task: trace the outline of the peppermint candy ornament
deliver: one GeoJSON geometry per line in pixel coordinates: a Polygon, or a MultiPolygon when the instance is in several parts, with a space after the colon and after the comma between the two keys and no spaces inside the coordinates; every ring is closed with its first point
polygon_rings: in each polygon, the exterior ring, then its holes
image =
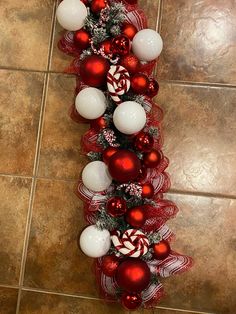
{"type": "Polygon", "coordinates": [[[110,94],[113,100],[118,104],[122,103],[122,101],[119,96],[125,95],[123,94],[127,93],[130,88],[130,77],[129,73],[123,66],[119,65],[112,65],[109,70],[107,76],[107,86],[110,94]]]}
{"type": "Polygon", "coordinates": [[[115,231],[115,232],[111,237],[111,239],[115,247],[118,251],[124,255],[134,258],[137,258],[141,256],[146,254],[148,252],[149,244],[148,238],[145,235],[145,234],[138,230],[134,229],[129,229],[124,232],[124,233],[121,238],[120,236],[120,232],[119,231],[115,231]]]}

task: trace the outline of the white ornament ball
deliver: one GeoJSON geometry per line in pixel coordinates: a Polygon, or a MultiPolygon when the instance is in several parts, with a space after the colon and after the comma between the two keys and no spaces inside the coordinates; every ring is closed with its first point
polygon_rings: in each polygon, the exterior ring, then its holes
{"type": "Polygon", "coordinates": [[[80,91],[76,97],[75,103],[76,109],[81,116],[87,119],[96,119],[103,115],[106,110],[106,99],[104,93],[100,90],[91,86],[80,91]]]}
{"type": "Polygon", "coordinates": [[[88,256],[90,257],[97,258],[104,256],[109,250],[111,245],[111,241],[110,234],[108,230],[99,230],[95,225],[91,225],[84,229],[80,236],[80,247],[83,252],[88,256]]]}
{"type": "Polygon", "coordinates": [[[136,133],[143,129],[145,125],[146,121],[146,115],[145,111],[141,105],[133,101],[128,101],[121,103],[115,110],[113,116],[113,121],[115,125],[116,128],[121,132],[128,135],[136,133]]]}
{"type": "Polygon", "coordinates": [[[65,29],[71,31],[75,31],[81,29],[84,25],[85,18],[86,18],[88,14],[86,6],[79,0],[63,0],[59,5],[57,9],[56,16],[57,14],[57,19],[60,25],[65,29]]]}
{"type": "Polygon", "coordinates": [[[100,192],[106,190],[111,184],[112,183],[112,179],[109,173],[107,165],[104,162],[100,161],[94,161],[89,163],[85,166],[85,167],[82,172],[82,181],[85,186],[89,189],[96,192],[100,192]]]}
{"type": "Polygon", "coordinates": [[[142,61],[151,61],[157,58],[160,54],[163,48],[163,42],[161,37],[160,34],[155,31],[151,29],[144,29],[136,33],[136,34],[133,39],[132,46],[132,50],[135,55],[142,61]]]}

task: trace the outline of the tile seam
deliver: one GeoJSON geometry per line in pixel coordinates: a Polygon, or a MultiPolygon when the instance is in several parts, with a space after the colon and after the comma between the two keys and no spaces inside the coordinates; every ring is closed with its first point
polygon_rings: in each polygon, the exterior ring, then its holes
{"type": "MultiPolygon", "coordinates": [[[[170,189],[167,193],[180,195],[205,197],[221,199],[230,199],[234,200],[236,199],[236,195],[231,195],[216,193],[210,193],[199,191],[199,192],[183,190],[174,189],[170,189]]],[[[78,180],[75,178],[76,179],[51,177],[39,176],[27,176],[15,174],[6,174],[0,173],[0,177],[6,177],[24,179],[29,179],[34,180],[32,179],[50,181],[63,182],[72,183],[76,184],[78,180]]]]}
{"type": "Polygon", "coordinates": [[[20,270],[18,295],[16,309],[16,314],[18,314],[20,310],[21,297],[22,289],[24,281],[25,270],[29,240],[31,225],[35,192],[37,179],[36,178],[38,168],[39,160],[39,152],[41,144],[42,130],[44,114],[45,110],[45,105],[47,96],[49,77],[48,69],[49,71],[51,53],[53,40],[53,35],[55,18],[56,6],[56,2],[54,2],[53,5],[51,25],[49,45],[49,49],[47,65],[47,70],[45,74],[44,81],[44,88],[43,86],[41,105],[37,136],[35,155],[33,173],[33,177],[31,187],[29,203],[28,211],[25,230],[24,243],[22,253],[21,266],[20,270]]]}
{"type": "MultiPolygon", "coordinates": [[[[159,78],[158,81],[161,83],[167,83],[176,85],[191,86],[201,87],[216,88],[223,88],[236,89],[236,83],[234,84],[229,83],[209,82],[199,82],[193,81],[175,80],[171,80],[159,78]]],[[[20,72],[34,73],[51,74],[59,75],[63,75],[71,77],[75,76],[77,74],[73,74],[64,72],[48,70],[42,71],[33,69],[31,70],[27,69],[23,69],[8,67],[2,67],[1,65],[0,70],[20,72]]],[[[154,75],[157,76],[157,74],[154,75]]]]}
{"type": "MultiPolygon", "coordinates": [[[[32,292],[50,295],[52,295],[64,297],[68,297],[78,299],[92,300],[99,301],[104,301],[104,299],[99,298],[95,297],[77,294],[66,293],[53,291],[36,288],[24,287],[22,287],[22,290],[28,292],[32,292]]],[[[184,313],[188,312],[194,314],[215,314],[212,312],[208,312],[189,310],[181,309],[177,308],[163,307],[158,306],[154,308],[156,309],[160,309],[178,311],[184,313]]]]}

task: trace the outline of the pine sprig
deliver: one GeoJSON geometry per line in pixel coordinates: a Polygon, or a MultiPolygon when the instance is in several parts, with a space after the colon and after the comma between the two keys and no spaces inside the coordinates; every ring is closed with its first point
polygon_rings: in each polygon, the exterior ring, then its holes
{"type": "Polygon", "coordinates": [[[150,245],[155,243],[159,243],[160,242],[162,238],[158,232],[154,232],[147,234],[147,235],[150,245]]]}
{"type": "Polygon", "coordinates": [[[97,228],[102,230],[104,229],[109,230],[113,230],[118,228],[118,222],[112,217],[108,214],[107,213],[105,209],[101,209],[98,213],[97,217],[97,221],[96,224],[97,228]]]}
{"type": "Polygon", "coordinates": [[[159,135],[159,131],[158,128],[156,128],[152,126],[151,126],[148,131],[148,133],[154,137],[158,138],[160,134],[159,135]]]}
{"type": "Polygon", "coordinates": [[[102,153],[90,151],[91,152],[87,153],[88,158],[92,161],[102,160],[102,153]]]}

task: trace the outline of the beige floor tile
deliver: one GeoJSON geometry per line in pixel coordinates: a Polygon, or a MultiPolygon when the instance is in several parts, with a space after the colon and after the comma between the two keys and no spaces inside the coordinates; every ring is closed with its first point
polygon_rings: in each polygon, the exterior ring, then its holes
{"type": "Polygon", "coordinates": [[[185,190],[193,192],[216,193],[232,195],[236,195],[236,175],[235,171],[236,153],[236,138],[234,135],[236,131],[236,111],[235,106],[236,90],[227,88],[211,88],[196,86],[187,86],[163,83],[160,88],[160,92],[157,101],[161,106],[165,113],[163,127],[165,145],[163,150],[170,160],[170,166],[167,170],[171,173],[172,188],[180,190],[185,190]]]}
{"type": "Polygon", "coordinates": [[[0,114],[1,118],[0,123],[1,127],[0,146],[0,161],[1,159],[0,170],[1,173],[9,174],[32,175],[34,163],[37,136],[40,113],[40,109],[43,91],[44,75],[38,73],[20,72],[16,71],[0,70],[0,88],[1,92],[0,97],[0,114]]]}
{"type": "Polygon", "coordinates": [[[31,185],[31,179],[25,179],[9,177],[0,177],[0,250],[0,284],[18,285],[23,247],[26,225],[26,221],[28,210],[31,185]]]}
{"type": "Polygon", "coordinates": [[[52,16],[53,12],[54,0],[30,0],[21,2],[16,0],[1,0],[0,5],[0,27],[2,30],[0,40],[0,66],[18,68],[38,70],[46,70],[47,64],[52,16]]]}
{"type": "Polygon", "coordinates": [[[70,107],[74,101],[75,78],[73,76],[57,75],[52,74],[50,77],[44,122],[41,148],[40,152],[39,175],[45,177],[55,178],[78,179],[81,170],[88,161],[85,157],[82,156],[80,149],[81,135],[85,133],[87,126],[82,124],[78,124],[72,121],[68,113],[70,107]]]}

